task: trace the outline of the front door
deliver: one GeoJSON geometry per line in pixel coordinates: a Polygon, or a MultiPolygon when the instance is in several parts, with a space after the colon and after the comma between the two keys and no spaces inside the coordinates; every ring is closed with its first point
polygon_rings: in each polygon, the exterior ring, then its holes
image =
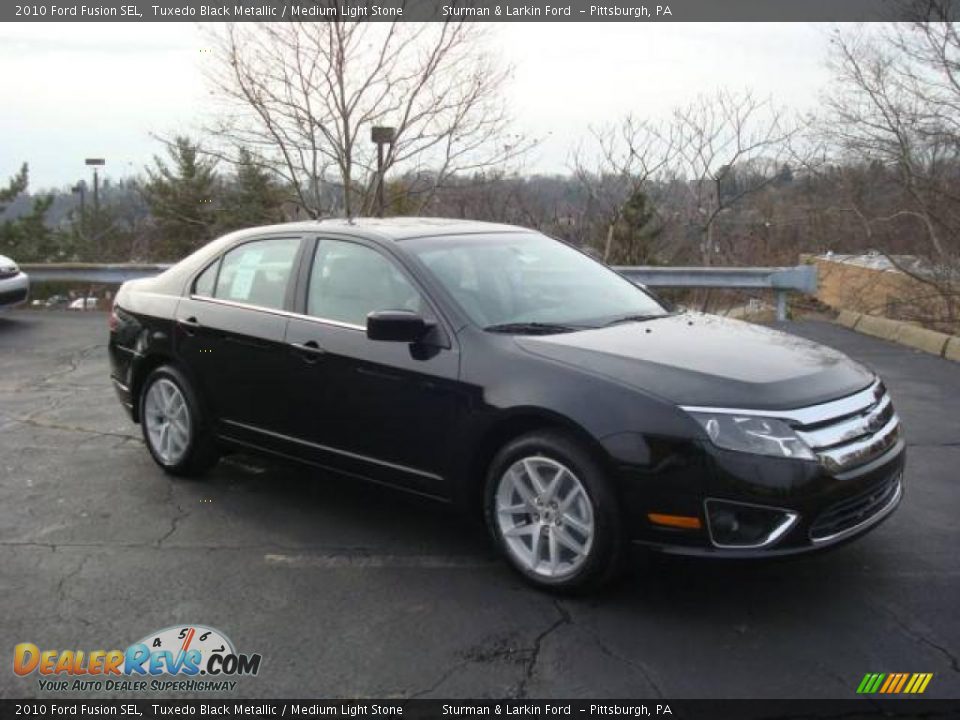
{"type": "Polygon", "coordinates": [[[376,480],[401,484],[411,489],[440,496],[449,493],[444,477],[448,463],[447,448],[462,397],[458,383],[459,356],[453,338],[446,332],[433,334],[440,342],[411,344],[368,340],[365,328],[367,314],[376,310],[405,309],[421,313],[427,320],[439,320],[413,280],[395,261],[376,248],[360,242],[322,239],[317,242],[308,280],[303,318],[292,318],[286,331],[292,366],[300,381],[290,403],[290,434],[296,436],[315,461],[376,480]]]}

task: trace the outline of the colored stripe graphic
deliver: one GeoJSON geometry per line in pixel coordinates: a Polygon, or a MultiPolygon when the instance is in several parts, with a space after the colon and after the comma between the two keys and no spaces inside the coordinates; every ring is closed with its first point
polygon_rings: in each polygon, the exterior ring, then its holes
{"type": "Polygon", "coordinates": [[[892,691],[892,692],[896,693],[900,693],[902,689],[909,677],[910,673],[902,673],[899,681],[896,686],[892,691]]]}
{"type": "Polygon", "coordinates": [[[904,690],[904,693],[912,693],[914,688],[918,683],[919,674],[914,673],[911,677],[904,690]]]}
{"type": "Polygon", "coordinates": [[[866,673],[855,691],[859,694],[872,694],[876,693],[885,694],[923,694],[933,677],[933,673],[866,673]]]}

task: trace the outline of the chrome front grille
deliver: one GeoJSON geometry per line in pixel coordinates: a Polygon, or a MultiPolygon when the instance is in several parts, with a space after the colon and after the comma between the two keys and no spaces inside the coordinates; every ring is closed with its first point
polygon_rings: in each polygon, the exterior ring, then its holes
{"type": "Polygon", "coordinates": [[[855,531],[876,520],[893,508],[900,497],[901,489],[901,478],[898,474],[884,480],[864,492],[834,504],[821,513],[812,524],[809,531],[811,538],[816,544],[836,539],[855,531]]]}
{"type": "Polygon", "coordinates": [[[788,416],[798,434],[815,452],[826,469],[833,473],[842,472],[877,458],[896,444],[900,435],[900,422],[884,385],[878,380],[865,390],[842,399],[781,414],[788,416]]]}

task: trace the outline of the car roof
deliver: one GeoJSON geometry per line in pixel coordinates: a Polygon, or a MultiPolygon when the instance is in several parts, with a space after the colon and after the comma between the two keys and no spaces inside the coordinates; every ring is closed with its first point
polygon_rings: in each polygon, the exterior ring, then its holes
{"type": "Polygon", "coordinates": [[[265,231],[323,232],[324,230],[363,237],[374,237],[385,240],[400,241],[413,238],[471,234],[531,232],[529,229],[511,225],[458,219],[423,217],[405,217],[371,218],[328,218],[252,228],[231,235],[234,239],[248,235],[259,234],[265,231]]]}

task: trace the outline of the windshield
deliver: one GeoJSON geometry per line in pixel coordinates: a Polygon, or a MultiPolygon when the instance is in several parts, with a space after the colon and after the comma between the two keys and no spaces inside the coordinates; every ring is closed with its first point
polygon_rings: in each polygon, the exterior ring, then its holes
{"type": "Polygon", "coordinates": [[[571,247],[539,234],[506,233],[492,235],[422,238],[405,241],[404,247],[413,253],[440,282],[475,323],[486,329],[509,329],[527,324],[549,331],[601,326],[625,318],[642,318],[666,315],[667,311],[648,294],[626,279],[571,247]]]}

